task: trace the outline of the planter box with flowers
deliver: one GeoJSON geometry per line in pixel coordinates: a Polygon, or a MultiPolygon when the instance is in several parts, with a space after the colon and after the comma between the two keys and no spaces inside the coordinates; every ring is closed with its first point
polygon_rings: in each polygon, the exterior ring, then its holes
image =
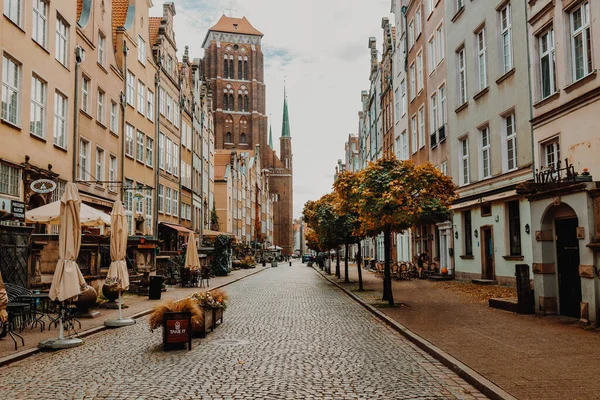
{"type": "Polygon", "coordinates": [[[199,337],[204,338],[208,330],[215,330],[218,321],[223,322],[223,312],[227,307],[226,303],[227,295],[221,290],[217,289],[210,292],[202,293],[196,293],[190,297],[177,301],[168,301],[159,306],[155,307],[149,321],[151,330],[157,329],[163,325],[164,317],[164,312],[190,312],[192,316],[191,320],[193,337],[199,337]]]}

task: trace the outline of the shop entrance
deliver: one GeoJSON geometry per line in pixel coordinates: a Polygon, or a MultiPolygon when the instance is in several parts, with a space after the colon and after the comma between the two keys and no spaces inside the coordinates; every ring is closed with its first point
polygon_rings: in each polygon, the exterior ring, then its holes
{"type": "Polygon", "coordinates": [[[579,274],[580,255],[579,254],[579,241],[577,237],[578,218],[555,219],[555,229],[557,262],[558,284],[559,288],[560,314],[578,318],[580,317],[580,303],[582,299],[581,284],[579,274]]]}

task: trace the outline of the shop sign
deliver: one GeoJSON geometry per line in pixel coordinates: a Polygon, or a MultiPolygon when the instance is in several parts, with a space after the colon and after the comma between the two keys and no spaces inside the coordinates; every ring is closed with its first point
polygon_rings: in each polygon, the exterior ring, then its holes
{"type": "Polygon", "coordinates": [[[164,315],[163,346],[163,350],[167,351],[176,348],[176,345],[188,343],[188,350],[191,350],[192,346],[192,337],[191,316],[191,312],[165,312],[164,315]]]}
{"type": "Polygon", "coordinates": [[[11,208],[11,213],[13,214],[13,218],[14,220],[25,221],[25,203],[18,201],[12,201],[11,208]]]}
{"type": "Polygon", "coordinates": [[[47,179],[40,179],[33,181],[30,185],[31,190],[35,192],[35,193],[44,194],[52,192],[56,189],[57,185],[54,181],[47,179]]]}

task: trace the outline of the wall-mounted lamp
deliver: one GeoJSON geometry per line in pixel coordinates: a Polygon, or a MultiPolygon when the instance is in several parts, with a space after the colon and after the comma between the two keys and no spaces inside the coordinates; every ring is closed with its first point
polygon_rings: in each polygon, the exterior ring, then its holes
{"type": "Polygon", "coordinates": [[[477,239],[478,237],[478,230],[476,229],[475,228],[474,235],[477,239]]]}
{"type": "Polygon", "coordinates": [[[497,214],[495,217],[495,222],[499,222],[499,217],[497,214]]]}
{"type": "Polygon", "coordinates": [[[458,235],[458,231],[455,231],[454,235],[455,239],[458,239],[459,233],[458,235]]]}
{"type": "Polygon", "coordinates": [[[531,225],[527,224],[525,226],[525,232],[528,234],[530,234],[530,226],[531,225]]]}

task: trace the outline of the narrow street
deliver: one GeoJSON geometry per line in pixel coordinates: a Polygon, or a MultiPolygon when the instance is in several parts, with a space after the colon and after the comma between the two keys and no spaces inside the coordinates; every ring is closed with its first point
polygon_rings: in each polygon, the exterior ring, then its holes
{"type": "Polygon", "coordinates": [[[0,391],[5,399],[113,399],[334,399],[469,399],[485,397],[449,370],[374,318],[358,304],[320,277],[317,272],[296,260],[291,268],[286,263],[235,283],[225,289],[231,297],[223,325],[204,339],[194,340],[193,351],[162,352],[160,331],[150,332],[146,318],[140,319],[135,326],[104,332],[88,338],[82,347],[53,353],[43,353],[0,369],[0,391]]]}

